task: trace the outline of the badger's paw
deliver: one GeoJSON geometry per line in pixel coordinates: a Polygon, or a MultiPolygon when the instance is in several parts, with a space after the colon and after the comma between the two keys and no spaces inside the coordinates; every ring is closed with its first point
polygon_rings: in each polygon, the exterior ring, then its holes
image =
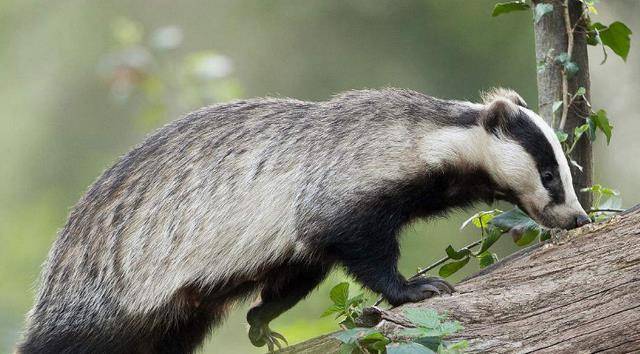
{"type": "Polygon", "coordinates": [[[408,280],[406,284],[400,293],[394,294],[396,298],[386,298],[394,307],[409,302],[417,302],[436,296],[444,294],[452,294],[455,290],[452,285],[440,278],[436,277],[418,277],[408,280]]]}
{"type": "Polygon", "coordinates": [[[266,345],[269,351],[270,352],[274,351],[275,347],[282,349],[282,341],[286,346],[288,343],[284,336],[277,332],[273,331],[266,325],[258,325],[256,326],[250,326],[248,335],[251,342],[254,346],[259,347],[266,345]]]}
{"type": "Polygon", "coordinates": [[[425,291],[433,293],[435,295],[450,294],[455,292],[455,288],[450,284],[446,281],[441,278],[437,277],[417,277],[412,279],[408,282],[410,286],[413,286],[422,289],[425,291]]]}

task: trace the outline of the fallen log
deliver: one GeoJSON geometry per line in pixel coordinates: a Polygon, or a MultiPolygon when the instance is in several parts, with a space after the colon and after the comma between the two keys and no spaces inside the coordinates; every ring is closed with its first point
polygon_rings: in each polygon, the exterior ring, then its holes
{"type": "MultiPolygon", "coordinates": [[[[640,352],[640,205],[604,222],[588,225],[576,230],[557,233],[551,240],[520,251],[456,285],[457,292],[450,296],[438,297],[388,310],[376,307],[367,309],[362,320],[391,338],[397,337],[399,331],[412,325],[402,317],[402,309],[410,307],[431,308],[448,313],[451,318],[461,322],[465,329],[450,339],[469,341],[468,352],[513,353],[550,352],[583,353],[615,353],[640,352]]],[[[281,353],[338,353],[340,343],[329,334],[282,349],[281,353]]]]}

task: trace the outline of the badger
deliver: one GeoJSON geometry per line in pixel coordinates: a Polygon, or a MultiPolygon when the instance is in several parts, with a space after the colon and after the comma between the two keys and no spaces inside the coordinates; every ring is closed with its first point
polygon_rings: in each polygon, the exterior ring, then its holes
{"type": "Polygon", "coordinates": [[[380,294],[392,305],[419,301],[452,289],[448,283],[433,277],[408,280],[398,272],[399,231],[417,219],[437,216],[479,201],[503,200],[516,204],[542,226],[572,229],[590,221],[577,199],[567,160],[553,130],[513,90],[495,89],[483,95],[482,103],[438,99],[412,90],[391,89],[348,91],[321,103],[266,97],[210,106],[193,112],[159,129],[102,174],[74,207],[54,243],[44,266],[36,301],[28,315],[26,329],[17,351],[21,353],[182,353],[195,351],[232,305],[259,293],[259,299],[248,312],[249,338],[255,346],[280,346],[283,336],[269,328],[269,322],[307,296],[335,266],[341,266],[367,289],[380,294]]]}

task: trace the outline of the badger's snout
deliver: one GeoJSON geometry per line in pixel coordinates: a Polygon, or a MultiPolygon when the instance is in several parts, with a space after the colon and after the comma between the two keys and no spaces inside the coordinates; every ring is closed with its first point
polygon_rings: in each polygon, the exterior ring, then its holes
{"type": "Polygon", "coordinates": [[[575,228],[581,227],[587,224],[591,223],[591,221],[587,214],[583,213],[580,213],[575,219],[575,228]]]}

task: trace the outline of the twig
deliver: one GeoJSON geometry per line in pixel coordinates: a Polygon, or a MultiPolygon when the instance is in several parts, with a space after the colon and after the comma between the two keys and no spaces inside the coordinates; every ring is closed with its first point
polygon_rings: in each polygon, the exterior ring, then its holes
{"type": "Polygon", "coordinates": [[[615,208],[591,208],[590,210],[589,208],[589,213],[596,212],[622,212],[626,210],[627,209],[615,208]]]}
{"type": "MultiPolygon", "coordinates": [[[[408,280],[414,279],[425,274],[431,270],[443,264],[447,261],[452,259],[448,256],[441,259],[425,268],[421,269],[408,280]]],[[[460,249],[460,251],[465,250],[470,250],[475,247],[481,244],[483,240],[483,238],[472,243],[467,245],[460,249]]],[[[383,300],[383,296],[381,294],[373,306],[378,306],[383,300]]]]}
{"type": "MultiPolygon", "coordinates": [[[[571,62],[572,55],[574,43],[573,28],[572,30],[569,9],[569,0],[565,0],[563,7],[563,11],[565,26],[567,37],[567,63],[571,62]]],[[[569,103],[568,100],[568,77],[565,67],[562,70],[562,96],[563,106],[561,120],[559,126],[559,130],[564,130],[568,114],[569,103]]]]}

